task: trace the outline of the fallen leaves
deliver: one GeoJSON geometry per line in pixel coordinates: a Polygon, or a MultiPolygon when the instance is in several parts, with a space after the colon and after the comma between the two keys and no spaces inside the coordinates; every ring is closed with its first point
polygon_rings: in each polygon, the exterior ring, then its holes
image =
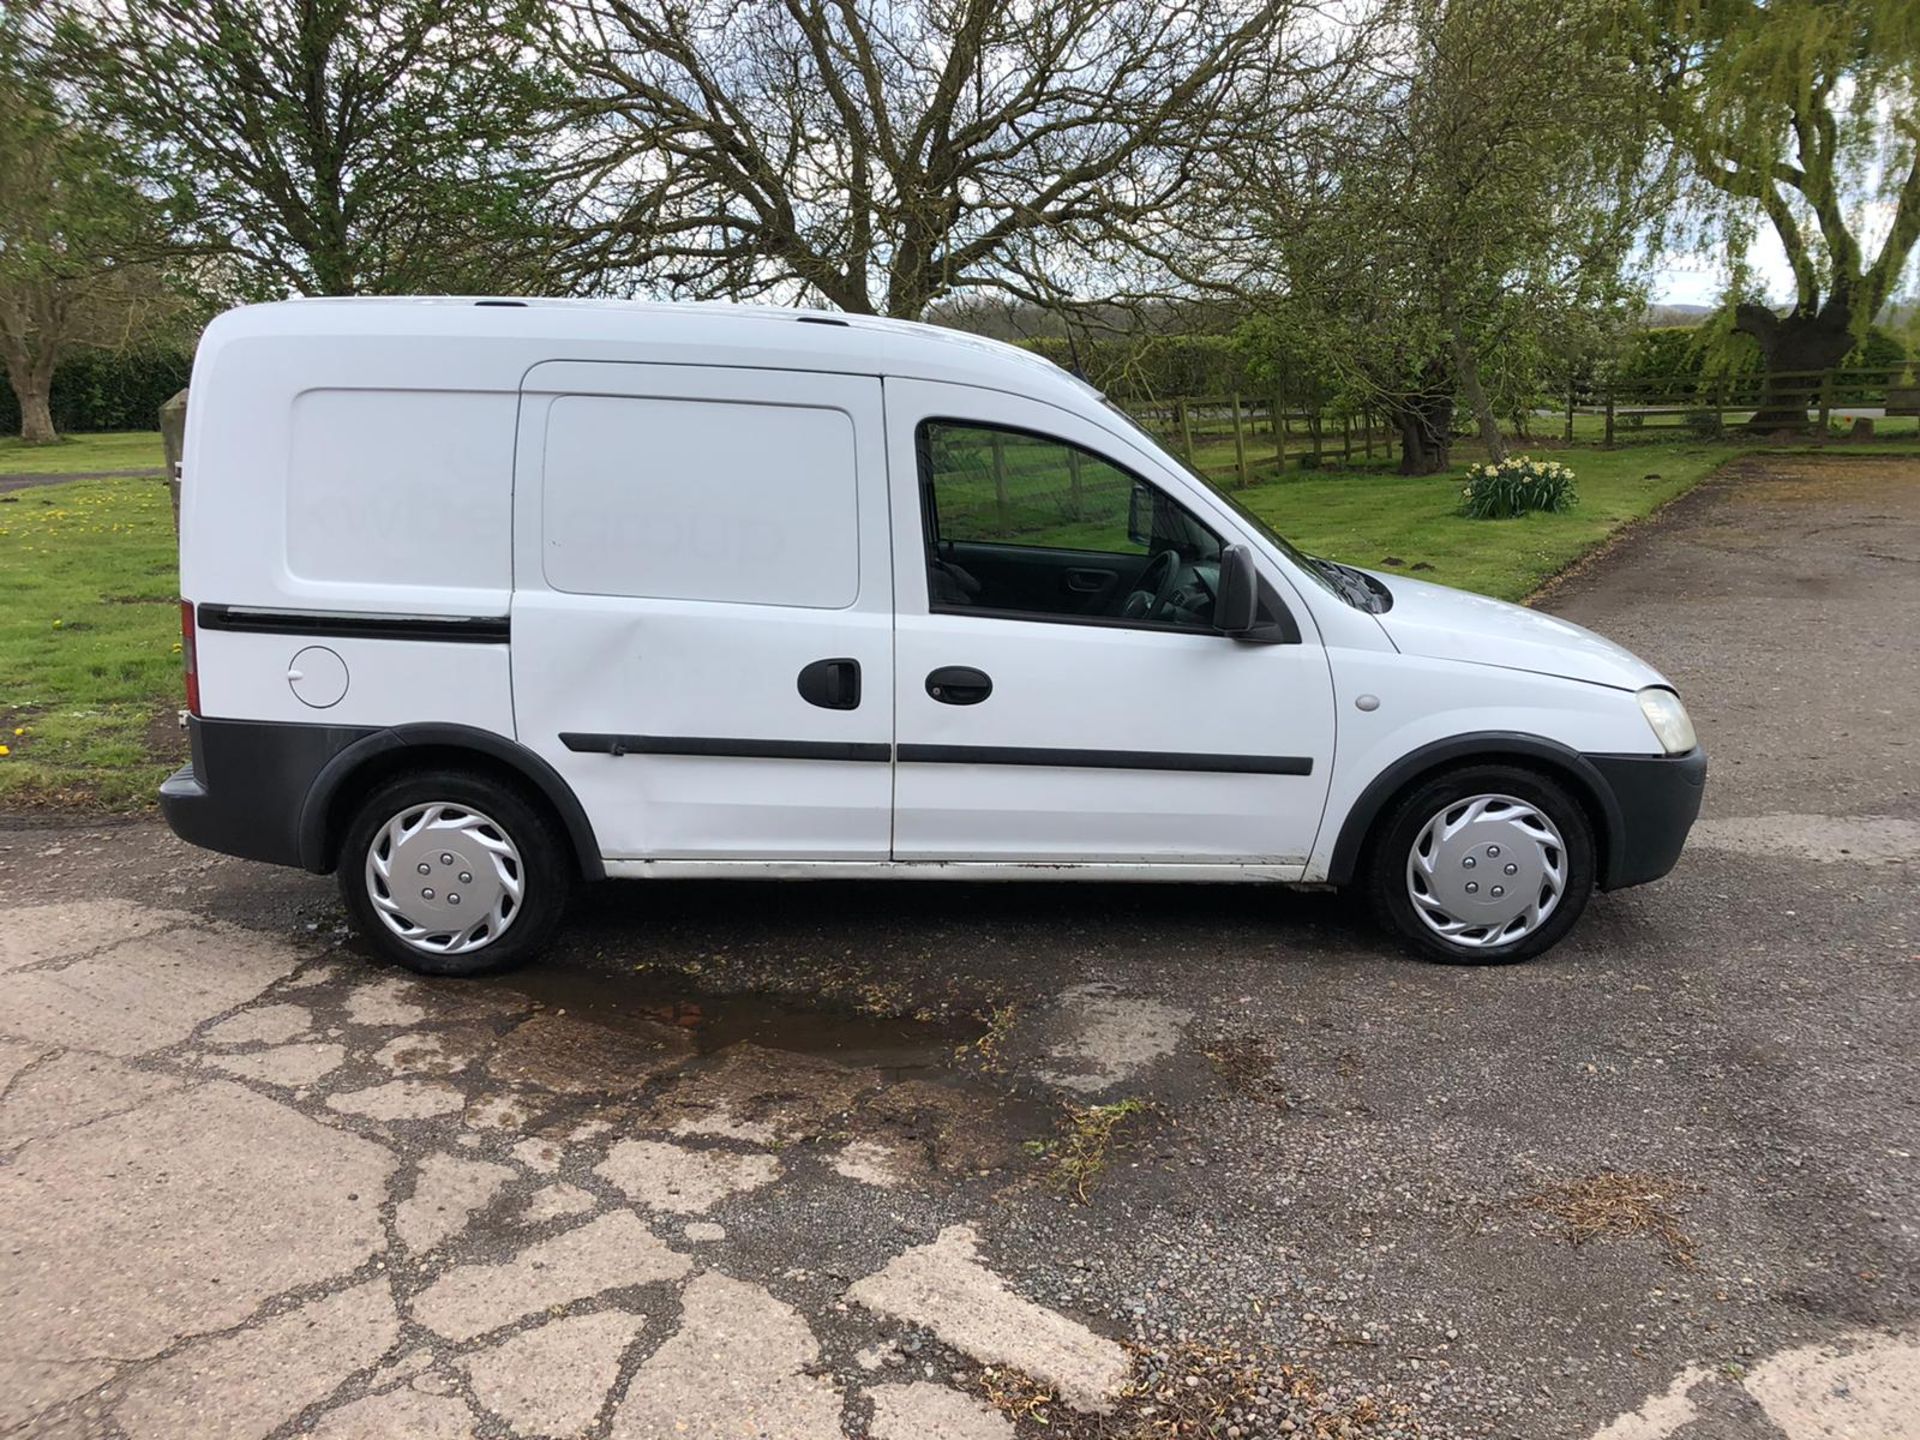
{"type": "Polygon", "coordinates": [[[1551,1182],[1517,1202],[1521,1208],[1548,1215],[1562,1224],[1568,1243],[1576,1247],[1598,1238],[1653,1237],[1666,1251],[1670,1259],[1683,1268],[1693,1269],[1696,1263],[1694,1241],[1681,1226],[1674,1208],[1682,1196],[1699,1192],[1699,1186],[1673,1178],[1638,1172],[1605,1172],[1597,1175],[1551,1182]]]}

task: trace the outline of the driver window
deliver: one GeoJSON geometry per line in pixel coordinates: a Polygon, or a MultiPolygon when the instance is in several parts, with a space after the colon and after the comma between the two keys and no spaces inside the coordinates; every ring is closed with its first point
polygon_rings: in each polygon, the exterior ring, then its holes
{"type": "Polygon", "coordinates": [[[1191,628],[1211,627],[1220,541],[1182,506],[1152,486],[1090,451],[1060,440],[1024,431],[954,420],[928,420],[918,428],[918,449],[929,545],[929,596],[933,609],[995,612],[1026,617],[1191,628]]]}

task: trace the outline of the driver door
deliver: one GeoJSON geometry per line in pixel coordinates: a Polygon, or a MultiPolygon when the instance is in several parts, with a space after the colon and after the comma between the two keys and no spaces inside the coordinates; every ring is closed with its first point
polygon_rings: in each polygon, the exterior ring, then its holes
{"type": "Polygon", "coordinates": [[[1297,644],[1250,644],[1225,638],[1210,626],[1219,546],[1243,540],[1225,508],[1151,452],[1063,409],[977,387],[888,379],[885,390],[895,561],[896,760],[893,853],[896,860],[1254,864],[1284,870],[1304,864],[1317,832],[1332,757],[1333,717],[1328,664],[1305,608],[1279,583],[1303,637],[1297,644]]]}

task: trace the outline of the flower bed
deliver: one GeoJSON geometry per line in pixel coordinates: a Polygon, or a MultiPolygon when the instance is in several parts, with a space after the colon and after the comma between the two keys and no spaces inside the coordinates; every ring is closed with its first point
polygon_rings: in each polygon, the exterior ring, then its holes
{"type": "Polygon", "coordinates": [[[1522,456],[1470,468],[1468,484],[1463,488],[1464,512],[1469,518],[1502,519],[1517,517],[1534,511],[1561,512],[1571,509],[1577,501],[1574,471],[1556,461],[1538,461],[1522,456]]]}

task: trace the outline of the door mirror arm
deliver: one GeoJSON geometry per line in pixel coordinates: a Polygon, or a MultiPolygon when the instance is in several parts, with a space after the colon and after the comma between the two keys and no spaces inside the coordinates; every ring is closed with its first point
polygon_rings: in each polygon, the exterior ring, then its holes
{"type": "Polygon", "coordinates": [[[1263,644],[1300,643],[1300,630],[1280,598],[1256,568],[1250,546],[1236,543],[1224,547],[1220,555],[1219,581],[1215,604],[1215,629],[1224,636],[1245,643],[1263,644]]]}

